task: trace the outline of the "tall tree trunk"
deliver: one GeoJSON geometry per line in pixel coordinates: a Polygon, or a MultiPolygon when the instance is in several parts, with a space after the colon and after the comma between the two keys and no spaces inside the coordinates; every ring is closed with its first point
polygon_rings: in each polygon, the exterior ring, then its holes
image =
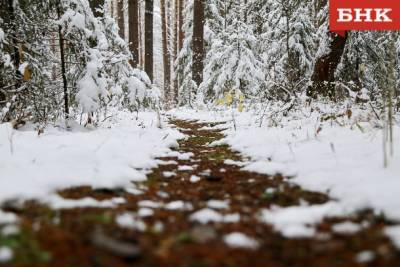
{"type": "Polygon", "coordinates": [[[149,77],[152,82],[153,80],[153,9],[154,7],[153,0],[145,0],[145,54],[145,71],[149,77]]]}
{"type": "Polygon", "coordinates": [[[95,17],[99,17],[103,16],[103,11],[102,13],[104,6],[104,0],[89,0],[90,7],[92,11],[93,12],[95,17]]]}
{"type": "Polygon", "coordinates": [[[130,50],[132,54],[132,58],[131,65],[136,68],[139,62],[138,56],[139,58],[139,23],[138,4],[138,0],[129,0],[129,34],[130,50]]]}
{"type": "Polygon", "coordinates": [[[15,20],[15,12],[13,2],[15,1],[11,0],[8,0],[8,8],[10,20],[11,28],[12,26],[11,43],[12,41],[11,46],[13,47],[13,51],[12,58],[15,68],[16,80],[16,88],[18,88],[19,87],[21,83],[22,75],[19,70],[20,63],[21,59],[21,57],[19,49],[19,45],[17,42],[17,28],[15,20]]]}
{"type": "Polygon", "coordinates": [[[193,48],[192,46],[193,54],[193,59],[192,74],[193,80],[198,86],[202,83],[203,77],[203,68],[204,46],[204,41],[203,37],[204,31],[204,7],[203,0],[194,0],[193,31],[193,48]]]}
{"type": "MultiPolygon", "coordinates": [[[[68,87],[66,75],[65,53],[64,48],[64,39],[62,31],[62,26],[60,25],[58,26],[59,44],[60,51],[61,65],[61,71],[63,84],[64,100],[64,112],[66,123],[68,123],[69,115],[69,102],[68,87]]],[[[58,5],[57,10],[58,17],[60,20],[61,15],[61,11],[59,6],[58,5]]]]}
{"type": "Polygon", "coordinates": [[[124,0],[118,0],[118,18],[119,34],[121,38],[125,40],[125,24],[124,7],[124,0]]]}
{"type": "Polygon", "coordinates": [[[332,37],[330,45],[330,52],[327,54],[317,59],[314,69],[314,71],[311,79],[312,83],[308,88],[307,95],[315,98],[319,96],[324,96],[333,98],[335,95],[334,89],[335,89],[334,83],[335,79],[334,75],[338,65],[340,63],[344,50],[346,44],[347,36],[347,32],[344,38],[333,33],[329,33],[332,37]]]}
{"type": "Polygon", "coordinates": [[[183,26],[183,14],[184,4],[184,0],[176,0],[179,1],[179,8],[178,12],[179,20],[179,30],[178,39],[179,37],[178,46],[178,51],[182,50],[184,37],[183,26]]]}
{"type": "Polygon", "coordinates": [[[139,38],[139,56],[138,54],[139,61],[139,65],[142,67],[144,67],[144,37],[143,12],[143,2],[141,1],[138,6],[138,14],[139,14],[138,18],[139,26],[138,24],[139,32],[138,36],[139,38]]]}
{"type": "Polygon", "coordinates": [[[161,4],[160,9],[161,9],[162,29],[162,37],[163,55],[164,77],[164,94],[167,105],[167,106],[170,105],[171,97],[171,89],[170,91],[171,85],[171,72],[170,57],[169,48],[168,43],[169,45],[167,33],[168,28],[166,14],[166,9],[165,0],[161,0],[161,4]]]}
{"type": "MultiPolygon", "coordinates": [[[[173,59],[172,66],[174,66],[178,56],[178,39],[179,31],[178,27],[179,23],[179,0],[175,0],[174,13],[174,30],[173,51],[173,59]]],[[[172,103],[174,106],[177,102],[178,90],[178,81],[174,69],[176,68],[172,67],[174,80],[173,81],[172,103]]]]}

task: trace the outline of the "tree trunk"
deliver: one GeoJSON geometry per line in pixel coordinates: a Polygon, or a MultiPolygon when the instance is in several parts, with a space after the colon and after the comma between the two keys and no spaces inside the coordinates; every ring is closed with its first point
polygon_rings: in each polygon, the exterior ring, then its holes
{"type": "Polygon", "coordinates": [[[138,26],[139,30],[139,65],[143,67],[144,67],[144,27],[143,22],[144,18],[143,11],[143,2],[139,2],[138,10],[139,14],[138,18],[139,24],[138,26]]]}
{"type": "Polygon", "coordinates": [[[139,23],[138,4],[138,0],[129,0],[129,34],[130,50],[132,54],[132,58],[131,65],[136,68],[139,62],[138,55],[139,57],[139,23]]]}
{"type": "Polygon", "coordinates": [[[309,87],[307,91],[307,95],[315,98],[318,96],[324,96],[333,98],[335,96],[334,87],[335,78],[334,75],[338,65],[340,63],[344,50],[347,38],[347,32],[344,38],[334,33],[330,33],[332,38],[330,45],[330,52],[327,54],[317,59],[314,69],[314,72],[311,79],[312,83],[309,87]]]}
{"type": "Polygon", "coordinates": [[[193,59],[192,76],[193,80],[198,86],[202,83],[203,77],[203,68],[204,46],[204,41],[203,37],[204,31],[204,7],[203,0],[194,0],[193,33],[193,42],[192,46],[193,54],[193,59]]]}
{"type": "Polygon", "coordinates": [[[119,34],[121,38],[125,40],[125,24],[124,7],[124,0],[118,0],[118,18],[119,34]]]}
{"type": "Polygon", "coordinates": [[[179,1],[179,9],[178,13],[179,19],[179,32],[178,51],[182,50],[184,37],[183,26],[183,16],[184,0],[176,0],[179,1]]]}
{"type": "Polygon", "coordinates": [[[103,16],[103,14],[104,0],[89,0],[90,7],[92,11],[93,12],[95,17],[99,17],[103,16]]]}
{"type": "Polygon", "coordinates": [[[167,105],[169,105],[171,100],[171,92],[170,88],[171,82],[171,73],[170,56],[168,44],[169,44],[167,34],[167,26],[166,9],[165,0],[161,0],[161,4],[160,9],[161,9],[162,29],[162,37],[163,55],[164,77],[164,94],[167,105]]]}
{"type": "Polygon", "coordinates": [[[152,82],[153,80],[153,0],[145,0],[145,54],[145,71],[149,77],[152,82]]]}
{"type": "MultiPolygon", "coordinates": [[[[175,0],[174,13],[174,35],[173,45],[174,43],[173,50],[173,59],[172,66],[174,66],[178,56],[178,39],[179,31],[178,27],[179,23],[179,0],[175,0]]],[[[176,102],[177,104],[178,88],[178,81],[174,72],[173,73],[173,78],[174,76],[173,82],[172,103],[174,106],[176,102]]],[[[176,68],[172,67],[172,71],[176,68]]]]}
{"type": "MultiPolygon", "coordinates": [[[[63,83],[64,101],[64,112],[66,123],[68,123],[69,115],[69,102],[68,87],[66,75],[65,53],[64,48],[64,39],[62,31],[62,26],[60,25],[58,26],[59,44],[60,51],[61,65],[61,71],[63,83]]],[[[61,14],[60,8],[58,5],[57,10],[59,20],[61,16],[61,14]]]]}

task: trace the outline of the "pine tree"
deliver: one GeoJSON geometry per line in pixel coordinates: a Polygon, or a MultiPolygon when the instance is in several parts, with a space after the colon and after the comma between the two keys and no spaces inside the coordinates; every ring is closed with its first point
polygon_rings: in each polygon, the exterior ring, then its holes
{"type": "Polygon", "coordinates": [[[183,19],[182,31],[184,36],[181,40],[182,40],[181,48],[175,65],[175,72],[176,78],[179,84],[178,99],[178,104],[182,106],[183,105],[191,105],[196,94],[196,90],[197,86],[192,79],[192,62],[193,56],[192,47],[193,25],[193,0],[185,0],[185,6],[183,12],[186,15],[183,19]]]}
{"type": "Polygon", "coordinates": [[[205,97],[206,100],[211,101],[222,97],[224,93],[234,90],[239,90],[248,96],[254,96],[258,94],[263,87],[264,81],[263,66],[259,56],[255,53],[257,41],[251,28],[248,24],[246,15],[240,4],[231,3],[228,9],[227,2],[214,2],[213,6],[210,10],[212,19],[207,20],[207,25],[216,25],[214,32],[210,33],[213,36],[209,38],[210,45],[207,53],[204,80],[200,87],[203,95],[199,98],[205,97]],[[223,13],[221,15],[220,9],[223,13]]]}

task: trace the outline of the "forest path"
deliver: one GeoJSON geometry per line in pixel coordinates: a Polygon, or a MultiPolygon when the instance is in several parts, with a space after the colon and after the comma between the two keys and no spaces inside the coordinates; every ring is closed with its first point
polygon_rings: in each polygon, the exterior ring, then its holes
{"type": "Polygon", "coordinates": [[[112,208],[77,208],[55,211],[37,203],[29,203],[21,210],[11,210],[18,213],[23,222],[22,233],[7,242],[16,242],[16,260],[12,266],[184,266],[192,267],[205,266],[365,266],[364,261],[373,254],[372,266],[396,266],[400,258],[391,244],[380,232],[386,222],[367,211],[349,218],[336,218],[325,221],[317,227],[319,235],[312,239],[287,239],[259,220],[260,210],[276,205],[284,207],[297,206],[303,203],[318,204],[326,203],[329,199],[327,195],[303,190],[288,179],[279,175],[271,177],[241,170],[241,166],[246,159],[225,145],[209,146],[224,137],[221,131],[212,129],[216,124],[171,119],[170,124],[188,136],[180,142],[172,156],[159,159],[160,165],[149,174],[147,181],[136,184],[131,190],[93,190],[89,188],[76,188],[59,192],[64,199],[79,199],[90,197],[100,200],[122,198],[124,202],[112,208]],[[332,233],[332,224],[349,221],[365,222],[366,228],[352,235],[332,233]]]}

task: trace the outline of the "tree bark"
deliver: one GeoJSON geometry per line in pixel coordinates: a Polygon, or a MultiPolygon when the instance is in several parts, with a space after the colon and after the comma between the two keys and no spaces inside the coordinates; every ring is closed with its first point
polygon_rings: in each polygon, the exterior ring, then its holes
{"type": "Polygon", "coordinates": [[[102,12],[104,5],[104,0],[89,0],[90,7],[95,17],[99,17],[103,16],[103,12],[102,12]]]}
{"type": "Polygon", "coordinates": [[[182,50],[184,37],[183,26],[183,16],[184,0],[176,0],[179,1],[179,9],[178,13],[179,19],[179,32],[178,51],[182,50]]]}
{"type": "Polygon", "coordinates": [[[139,27],[139,65],[143,67],[144,67],[144,27],[143,23],[144,19],[143,10],[143,2],[139,2],[138,10],[139,14],[138,19],[139,23],[138,27],[139,27]]]}
{"type": "MultiPolygon", "coordinates": [[[[58,26],[59,44],[60,51],[61,67],[61,71],[63,83],[64,101],[64,114],[66,122],[66,124],[69,118],[69,101],[68,86],[66,74],[65,54],[64,47],[64,39],[62,31],[62,26],[60,25],[58,26]]],[[[60,19],[61,15],[61,11],[59,5],[57,8],[58,18],[60,19]]]]}
{"type": "Polygon", "coordinates": [[[145,54],[145,71],[150,79],[152,82],[153,80],[153,10],[154,6],[153,4],[153,0],[145,0],[145,54]]]}
{"type": "Polygon", "coordinates": [[[169,45],[167,34],[167,26],[166,9],[165,0],[161,0],[161,4],[160,9],[161,9],[162,29],[162,37],[163,55],[164,77],[164,94],[167,105],[169,105],[171,100],[171,89],[170,91],[171,85],[171,72],[170,57],[169,48],[168,43],[169,45]]]}
{"type": "Polygon", "coordinates": [[[346,44],[347,36],[347,32],[344,38],[334,33],[330,33],[332,38],[330,45],[330,52],[327,54],[317,59],[314,69],[314,71],[311,79],[312,83],[309,87],[307,91],[307,95],[315,98],[319,96],[331,97],[332,99],[335,95],[335,88],[334,83],[335,79],[334,75],[337,68],[341,60],[344,50],[346,44]]]}
{"type": "Polygon", "coordinates": [[[204,41],[203,37],[204,33],[204,5],[203,0],[194,0],[193,31],[193,42],[192,46],[193,54],[192,79],[198,86],[202,83],[203,77],[203,68],[204,46],[204,41]]]}
{"type": "Polygon", "coordinates": [[[136,68],[139,62],[139,58],[138,60],[139,54],[139,23],[138,4],[138,0],[129,0],[129,34],[130,50],[132,54],[131,66],[136,68]]]}
{"type": "MultiPolygon", "coordinates": [[[[179,37],[178,39],[179,31],[178,27],[179,23],[179,0],[175,0],[174,13],[174,31],[173,37],[174,35],[173,45],[174,43],[173,50],[173,57],[172,66],[174,66],[178,56],[178,47],[179,37]]],[[[177,102],[178,90],[178,81],[174,71],[175,69],[176,68],[172,67],[173,73],[173,78],[174,76],[173,82],[172,103],[174,106],[177,102]]]]}
{"type": "Polygon", "coordinates": [[[118,18],[119,34],[121,38],[125,40],[125,24],[124,7],[124,0],[118,0],[118,18]]]}

